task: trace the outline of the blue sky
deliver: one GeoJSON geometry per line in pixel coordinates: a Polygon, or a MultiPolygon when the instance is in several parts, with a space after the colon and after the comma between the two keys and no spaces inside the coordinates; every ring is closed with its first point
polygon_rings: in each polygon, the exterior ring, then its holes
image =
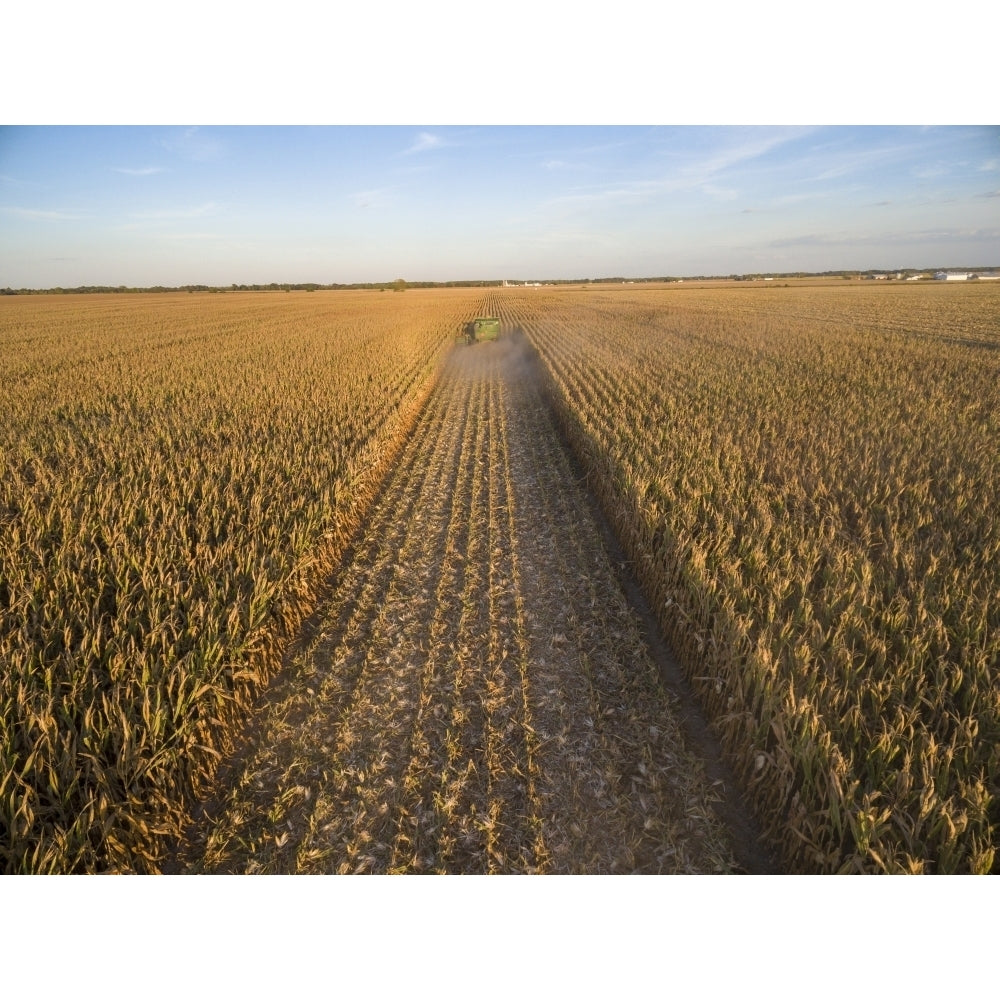
{"type": "Polygon", "coordinates": [[[7,126],[0,128],[0,287],[367,281],[682,275],[764,271],[1000,265],[1000,126],[848,127],[406,126],[151,127],[7,126]]]}

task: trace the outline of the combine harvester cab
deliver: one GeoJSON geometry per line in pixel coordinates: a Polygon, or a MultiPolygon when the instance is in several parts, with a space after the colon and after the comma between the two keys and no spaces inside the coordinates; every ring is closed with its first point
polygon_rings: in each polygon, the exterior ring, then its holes
{"type": "Polygon", "coordinates": [[[494,341],[498,339],[500,334],[500,319],[493,317],[479,317],[466,324],[465,333],[465,338],[468,344],[479,342],[494,341]]]}

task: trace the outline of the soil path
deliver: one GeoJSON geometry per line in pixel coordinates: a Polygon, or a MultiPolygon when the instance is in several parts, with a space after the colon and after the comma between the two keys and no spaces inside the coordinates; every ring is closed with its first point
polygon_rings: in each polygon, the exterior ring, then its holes
{"type": "Polygon", "coordinates": [[[253,746],[231,765],[227,794],[214,803],[172,870],[232,872],[541,872],[587,873],[739,871],[729,834],[715,811],[722,791],[684,741],[676,701],[663,687],[634,612],[613,569],[585,487],[577,481],[549,414],[527,344],[507,337],[495,343],[456,348],[361,537],[290,669],[263,706],[253,746]]]}

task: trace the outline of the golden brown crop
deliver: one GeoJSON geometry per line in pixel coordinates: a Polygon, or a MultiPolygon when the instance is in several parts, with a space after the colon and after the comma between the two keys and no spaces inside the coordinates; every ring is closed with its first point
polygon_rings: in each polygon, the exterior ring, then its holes
{"type": "Polygon", "coordinates": [[[838,284],[824,287],[627,289],[520,293],[508,308],[539,347],[568,433],[588,465],[662,620],[790,866],[801,871],[997,871],[1000,834],[1000,525],[995,506],[1000,489],[1000,292],[994,287],[893,286],[878,288],[838,284]]]}
{"type": "MultiPolygon", "coordinates": [[[[525,331],[544,360],[557,409],[673,643],[790,868],[800,871],[997,871],[1000,864],[1000,524],[994,507],[1000,488],[1000,289],[993,286],[835,284],[825,286],[541,289],[490,294],[486,309],[525,331]]],[[[0,849],[2,871],[152,871],[202,794],[334,566],[431,385],[456,330],[482,307],[481,292],[441,292],[0,297],[0,662],[0,849]]],[[[491,552],[501,550],[504,502],[473,467],[471,484],[491,552]]],[[[471,575],[463,592],[490,621],[519,621],[490,584],[471,575]]],[[[518,645],[510,665],[528,676],[535,668],[518,645]]],[[[500,681],[483,711],[503,714],[500,681]]]]}
{"type": "Polygon", "coordinates": [[[454,330],[475,311],[471,292],[392,296],[364,293],[15,297],[0,301],[0,371],[4,416],[0,433],[0,867],[4,871],[154,870],[165,840],[178,831],[258,691],[278,667],[278,639],[301,621],[423,393],[454,330]]]}

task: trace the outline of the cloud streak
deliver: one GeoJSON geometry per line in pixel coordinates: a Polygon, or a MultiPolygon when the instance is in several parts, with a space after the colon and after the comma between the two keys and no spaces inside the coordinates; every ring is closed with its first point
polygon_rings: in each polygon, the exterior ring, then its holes
{"type": "Polygon", "coordinates": [[[396,189],[388,186],[374,189],[360,191],[352,193],[349,197],[350,201],[358,208],[380,207],[384,207],[390,202],[390,196],[396,189]]]}
{"type": "Polygon", "coordinates": [[[194,240],[198,241],[207,240],[222,240],[227,238],[223,234],[208,232],[184,232],[180,233],[158,233],[154,238],[167,241],[181,241],[194,240]]]}
{"type": "Polygon", "coordinates": [[[191,207],[162,209],[131,213],[130,218],[142,221],[159,221],[182,220],[203,217],[217,213],[221,207],[216,202],[208,202],[201,205],[191,207]]]}
{"type": "Polygon", "coordinates": [[[159,140],[159,144],[168,151],[184,158],[197,162],[207,162],[221,159],[225,152],[225,145],[220,139],[208,133],[203,132],[197,125],[172,134],[159,140]]]}
{"type": "Polygon", "coordinates": [[[798,140],[809,134],[813,130],[808,128],[782,130],[761,136],[755,135],[756,131],[740,137],[735,141],[683,168],[681,172],[682,177],[691,181],[703,176],[714,176],[746,163],[760,158],[791,142],[798,140]]]}
{"type": "Polygon", "coordinates": [[[773,248],[867,246],[965,242],[978,243],[994,243],[1000,240],[1000,229],[977,229],[941,228],[919,231],[897,232],[868,235],[829,234],[815,233],[774,240],[766,245],[773,248]]]}
{"type": "MultiPolygon", "coordinates": [[[[592,185],[571,190],[550,200],[549,205],[560,206],[621,202],[644,202],[667,195],[696,192],[718,201],[731,201],[739,196],[737,168],[768,155],[785,145],[803,138],[812,129],[784,129],[762,135],[755,133],[723,134],[721,141],[713,136],[714,148],[695,153],[677,153],[668,147],[662,154],[667,160],[666,166],[662,161],[646,175],[629,180],[618,177],[604,185],[592,185]]],[[[554,160],[542,163],[548,169],[568,167],[567,162],[554,160]]]]}
{"type": "Polygon", "coordinates": [[[34,209],[12,206],[0,206],[0,211],[28,220],[63,221],[76,221],[88,219],[93,217],[85,213],[67,212],[54,210],[34,209]]]}
{"type": "Polygon", "coordinates": [[[165,168],[156,166],[149,166],[140,168],[116,167],[110,168],[115,172],[131,176],[147,176],[159,173],[164,172],[165,168]]]}
{"type": "Polygon", "coordinates": [[[404,151],[404,155],[409,155],[416,154],[444,147],[451,144],[439,136],[428,132],[420,132],[412,144],[404,151]]]}
{"type": "Polygon", "coordinates": [[[32,180],[28,180],[10,175],[6,174],[0,174],[0,183],[9,184],[19,187],[35,188],[39,188],[43,186],[39,182],[32,180]]]}

